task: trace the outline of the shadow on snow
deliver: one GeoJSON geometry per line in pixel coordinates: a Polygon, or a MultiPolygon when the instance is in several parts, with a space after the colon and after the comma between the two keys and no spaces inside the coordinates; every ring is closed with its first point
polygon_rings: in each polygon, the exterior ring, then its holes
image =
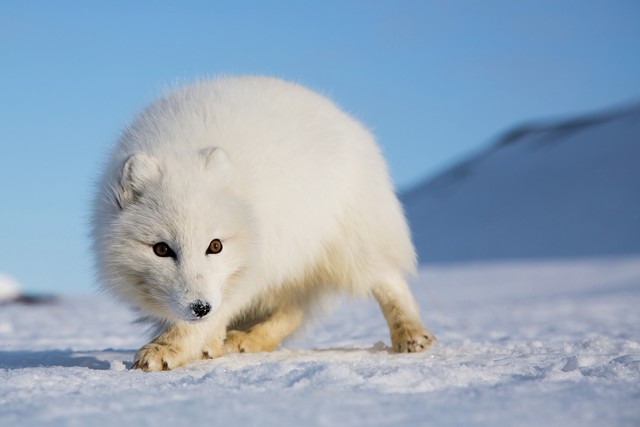
{"type": "MultiPolygon", "coordinates": [[[[66,350],[49,350],[45,351],[0,351],[0,369],[18,369],[44,367],[81,367],[96,370],[107,370],[111,368],[111,362],[95,356],[87,352],[82,352],[66,350]]],[[[111,350],[106,350],[99,353],[124,353],[123,351],[111,350]]],[[[125,362],[125,366],[129,369],[131,364],[125,362]]]]}

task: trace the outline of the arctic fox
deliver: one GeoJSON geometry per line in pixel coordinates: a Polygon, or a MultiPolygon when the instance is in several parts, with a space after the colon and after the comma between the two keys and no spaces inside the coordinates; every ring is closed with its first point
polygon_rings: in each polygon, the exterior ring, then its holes
{"type": "Polygon", "coordinates": [[[147,371],[168,370],[202,358],[218,357],[227,353],[271,351],[298,328],[323,295],[339,291],[376,297],[388,324],[395,352],[424,352],[436,339],[420,320],[418,308],[406,284],[406,276],[415,270],[415,255],[406,221],[392,187],[384,160],[371,134],[327,99],[298,85],[267,77],[233,77],[202,82],[167,93],[139,114],[118,140],[109,159],[95,199],[92,234],[98,277],[103,286],[143,313],[158,327],[157,336],[137,352],[133,367],[147,371]]]}

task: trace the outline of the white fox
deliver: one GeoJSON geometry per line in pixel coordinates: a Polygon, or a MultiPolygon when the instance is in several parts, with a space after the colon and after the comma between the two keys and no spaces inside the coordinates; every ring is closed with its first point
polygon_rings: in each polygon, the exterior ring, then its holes
{"type": "Polygon", "coordinates": [[[146,371],[169,370],[195,360],[222,356],[226,353],[272,351],[301,324],[323,295],[340,291],[376,297],[390,329],[393,350],[400,352],[425,351],[436,339],[421,322],[417,306],[406,284],[406,276],[415,270],[415,255],[403,211],[394,193],[383,157],[369,132],[325,98],[298,85],[267,77],[234,77],[202,82],[168,93],[143,111],[121,135],[110,157],[95,199],[92,234],[98,276],[103,286],[140,311],[158,326],[158,335],[136,353],[133,367],[146,371]]]}

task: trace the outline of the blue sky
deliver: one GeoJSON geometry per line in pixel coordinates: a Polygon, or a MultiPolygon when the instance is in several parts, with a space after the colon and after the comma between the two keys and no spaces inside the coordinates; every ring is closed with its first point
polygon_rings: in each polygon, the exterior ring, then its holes
{"type": "Polygon", "coordinates": [[[303,83],[327,95],[366,124],[378,136],[398,188],[406,189],[488,143],[501,131],[526,120],[571,115],[640,100],[640,3],[635,1],[321,1],[249,1],[245,2],[183,1],[28,2],[11,0],[0,3],[0,272],[13,277],[28,291],[73,293],[93,291],[87,225],[93,184],[108,148],[132,115],[168,86],[218,74],[268,74],[303,83]]]}

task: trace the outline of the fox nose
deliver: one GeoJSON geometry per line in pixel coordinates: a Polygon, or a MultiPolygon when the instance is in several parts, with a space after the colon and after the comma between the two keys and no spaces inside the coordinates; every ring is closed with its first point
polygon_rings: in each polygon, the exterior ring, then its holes
{"type": "Polygon", "coordinates": [[[201,318],[205,316],[209,313],[211,309],[211,305],[207,302],[205,301],[197,300],[196,302],[192,303],[190,307],[192,312],[196,317],[201,318]]]}

